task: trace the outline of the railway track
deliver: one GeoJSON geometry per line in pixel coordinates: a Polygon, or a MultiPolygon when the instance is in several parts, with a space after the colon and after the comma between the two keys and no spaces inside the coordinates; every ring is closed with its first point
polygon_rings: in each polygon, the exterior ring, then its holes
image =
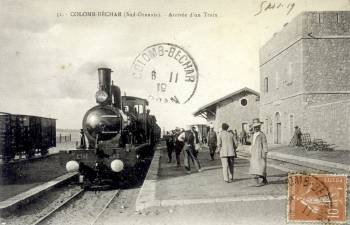
{"type": "Polygon", "coordinates": [[[63,217],[69,224],[86,224],[94,225],[98,220],[111,203],[120,193],[120,189],[111,191],[93,192],[89,191],[85,191],[82,189],[64,201],[59,205],[49,212],[34,222],[32,225],[53,224],[65,224],[65,221],[61,221],[63,217]],[[83,202],[87,200],[93,202],[94,207],[90,207],[79,208],[79,206],[84,206],[83,202]],[[75,219],[84,218],[90,221],[79,221],[75,223],[74,220],[68,217],[77,218],[75,219]],[[100,200],[99,204],[95,203],[100,200]],[[80,205],[79,201],[83,201],[80,205]],[[70,212],[69,214],[64,211],[70,212]]]}

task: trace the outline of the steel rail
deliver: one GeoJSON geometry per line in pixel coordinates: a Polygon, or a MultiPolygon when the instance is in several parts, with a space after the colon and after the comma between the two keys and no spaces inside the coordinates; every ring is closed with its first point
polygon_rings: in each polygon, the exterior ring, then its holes
{"type": "Polygon", "coordinates": [[[48,219],[50,217],[57,211],[68,203],[75,198],[76,198],[81,195],[84,191],[82,188],[81,190],[80,190],[76,193],[66,200],[61,204],[56,207],[44,216],[39,219],[30,225],[37,225],[48,219]]]}
{"type": "Polygon", "coordinates": [[[106,204],[103,208],[95,218],[91,224],[92,225],[93,225],[97,222],[99,218],[108,207],[114,199],[115,197],[119,196],[120,192],[120,189],[119,189],[117,190],[116,190],[111,198],[106,204]]]}

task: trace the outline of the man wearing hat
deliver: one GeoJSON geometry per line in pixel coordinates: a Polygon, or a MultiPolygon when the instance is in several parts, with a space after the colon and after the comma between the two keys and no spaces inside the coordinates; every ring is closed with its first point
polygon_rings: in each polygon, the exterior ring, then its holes
{"type": "Polygon", "coordinates": [[[217,137],[216,133],[213,128],[214,128],[212,124],[210,125],[210,129],[207,136],[207,141],[209,149],[211,160],[214,160],[214,157],[217,146],[217,137]]]}
{"type": "Polygon", "coordinates": [[[198,171],[199,172],[201,172],[201,166],[196,154],[195,153],[195,136],[191,129],[192,129],[192,126],[189,126],[189,125],[185,127],[185,132],[181,133],[178,138],[179,140],[184,141],[184,146],[183,150],[184,158],[184,165],[187,172],[188,173],[192,172],[191,171],[190,162],[191,160],[198,171]]]}
{"type": "Polygon", "coordinates": [[[262,122],[261,123],[259,119],[253,119],[253,123],[252,126],[254,130],[251,147],[251,156],[249,173],[255,176],[256,184],[255,186],[258,187],[265,185],[268,183],[266,177],[267,151],[268,153],[267,140],[265,134],[260,130],[262,122]]]}

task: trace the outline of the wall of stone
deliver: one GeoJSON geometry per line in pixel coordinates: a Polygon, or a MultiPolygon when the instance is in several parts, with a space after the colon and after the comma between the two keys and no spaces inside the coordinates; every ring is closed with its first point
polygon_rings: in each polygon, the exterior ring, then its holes
{"type": "Polygon", "coordinates": [[[295,18],[261,48],[260,53],[260,86],[261,90],[260,113],[260,119],[264,120],[263,130],[266,134],[270,144],[275,142],[276,136],[276,113],[279,112],[281,125],[281,144],[288,144],[293,134],[293,126],[298,125],[304,133],[310,133],[312,138],[321,138],[340,147],[350,150],[349,143],[349,105],[350,97],[350,12],[305,12],[295,18]],[[268,92],[265,92],[264,78],[268,76],[268,92]],[[292,115],[293,125],[290,123],[292,115]]]}
{"type": "Polygon", "coordinates": [[[301,14],[296,17],[290,22],[286,24],[283,28],[282,26],[280,32],[274,34],[272,38],[262,47],[260,53],[259,51],[260,65],[264,65],[268,61],[273,57],[277,55],[284,49],[285,49],[290,46],[302,37],[303,21],[303,14],[301,14]]]}
{"type": "Polygon", "coordinates": [[[346,39],[303,39],[303,60],[304,64],[303,69],[305,88],[306,92],[320,92],[335,91],[346,91],[350,93],[350,36],[346,39]]]}
{"type": "Polygon", "coordinates": [[[264,123],[262,126],[262,130],[266,135],[269,144],[276,144],[277,128],[277,120],[276,115],[278,112],[281,125],[281,144],[289,144],[294,132],[294,126],[300,126],[302,131],[306,131],[309,129],[306,127],[305,116],[305,110],[306,105],[304,99],[302,95],[286,99],[280,102],[261,105],[260,110],[260,118],[264,123]]]}
{"type": "Polygon", "coordinates": [[[341,101],[350,100],[350,93],[336,94],[325,94],[315,93],[313,94],[309,93],[304,95],[305,101],[310,106],[322,104],[326,103],[337,102],[341,101]]]}
{"type": "Polygon", "coordinates": [[[313,36],[332,35],[330,36],[339,35],[350,35],[350,11],[329,11],[327,12],[305,12],[301,13],[290,21],[290,22],[281,27],[281,31],[277,33],[268,41],[264,45],[259,53],[260,59],[260,65],[264,64],[285,49],[289,47],[302,38],[311,38],[310,34],[313,36]]]}
{"type": "Polygon", "coordinates": [[[307,120],[305,120],[307,128],[309,127],[311,138],[317,138],[322,139],[326,141],[330,144],[335,144],[337,149],[350,150],[350,100],[338,102],[319,105],[311,106],[306,108],[307,120]]]}
{"type": "Polygon", "coordinates": [[[216,116],[214,127],[214,131],[220,131],[222,123],[226,123],[230,126],[229,129],[236,129],[239,134],[242,128],[242,123],[252,124],[253,118],[259,118],[259,105],[258,96],[251,93],[247,93],[243,92],[243,93],[237,95],[232,98],[230,98],[223,102],[217,105],[216,116]],[[242,107],[241,103],[242,98],[247,100],[247,105],[242,107]]]}
{"type": "Polygon", "coordinates": [[[303,60],[302,42],[300,41],[276,57],[272,59],[266,64],[260,67],[260,88],[261,104],[265,104],[271,102],[281,100],[284,98],[287,98],[293,95],[303,92],[303,60]],[[265,82],[265,78],[268,78],[268,90],[266,93],[265,82]]]}
{"type": "Polygon", "coordinates": [[[302,27],[303,37],[311,38],[308,34],[312,33],[311,34],[315,37],[328,35],[332,36],[339,35],[350,35],[350,11],[327,11],[325,12],[304,12],[302,15],[302,27]]]}

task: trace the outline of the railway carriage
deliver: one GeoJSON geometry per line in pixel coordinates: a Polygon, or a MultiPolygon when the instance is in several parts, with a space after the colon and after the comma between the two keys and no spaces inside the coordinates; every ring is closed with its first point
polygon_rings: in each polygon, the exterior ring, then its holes
{"type": "Polygon", "coordinates": [[[3,161],[7,162],[13,159],[17,156],[25,155],[27,159],[33,157],[36,153],[40,153],[42,155],[46,155],[48,153],[48,149],[56,146],[56,120],[54,119],[42,117],[26,115],[21,115],[6,113],[0,113],[0,153],[3,161]]]}

